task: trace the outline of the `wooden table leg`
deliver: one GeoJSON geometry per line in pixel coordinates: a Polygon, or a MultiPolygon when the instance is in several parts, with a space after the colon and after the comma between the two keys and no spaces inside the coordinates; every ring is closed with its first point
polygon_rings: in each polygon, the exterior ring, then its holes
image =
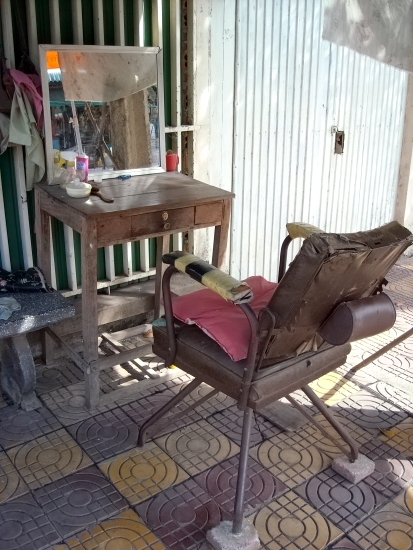
{"type": "Polygon", "coordinates": [[[215,227],[213,250],[212,261],[212,265],[221,268],[223,263],[227,247],[230,221],[231,209],[232,200],[224,200],[223,203],[223,207],[222,220],[221,225],[215,227]]]}
{"type": "MultiPolygon", "coordinates": [[[[37,250],[37,264],[45,276],[47,283],[51,284],[52,275],[51,270],[51,256],[52,252],[51,247],[51,228],[50,224],[51,218],[45,211],[41,209],[41,194],[35,189],[35,227],[37,250]]],[[[41,339],[42,355],[44,361],[46,365],[50,365],[54,360],[55,344],[43,331],[41,339]]]]}
{"type": "Polygon", "coordinates": [[[167,266],[163,264],[162,259],[163,254],[169,252],[170,235],[164,235],[157,238],[156,268],[155,287],[155,298],[154,315],[154,319],[158,319],[161,315],[162,295],[162,279],[163,273],[167,266]]]}
{"type": "MultiPolygon", "coordinates": [[[[82,323],[83,345],[83,356],[85,361],[89,364],[98,359],[98,325],[97,302],[97,232],[96,221],[92,220],[89,221],[84,219],[82,222],[81,243],[82,273],[82,323]]],[[[98,407],[100,390],[99,383],[99,370],[95,368],[91,367],[89,371],[85,373],[85,390],[86,408],[91,409],[98,407]]]]}

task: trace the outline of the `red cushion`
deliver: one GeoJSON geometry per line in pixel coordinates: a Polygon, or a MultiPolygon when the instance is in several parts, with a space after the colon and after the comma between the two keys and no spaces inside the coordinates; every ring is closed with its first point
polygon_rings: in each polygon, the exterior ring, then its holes
{"type": "MultiPolygon", "coordinates": [[[[246,359],[251,335],[249,322],[242,310],[231,302],[226,301],[221,297],[209,289],[205,289],[190,294],[173,298],[173,313],[176,318],[187,324],[195,324],[218,343],[228,354],[234,362],[246,359]]],[[[278,285],[258,276],[246,278],[245,282],[251,287],[254,296],[249,304],[256,314],[267,305],[278,285]]]]}

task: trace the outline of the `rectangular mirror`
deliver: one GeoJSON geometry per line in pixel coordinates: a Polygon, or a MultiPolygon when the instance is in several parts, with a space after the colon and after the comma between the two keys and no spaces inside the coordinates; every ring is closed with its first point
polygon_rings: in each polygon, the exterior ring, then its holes
{"type": "Polygon", "coordinates": [[[104,178],[112,178],[127,174],[134,175],[163,172],[165,168],[164,106],[163,85],[162,51],[158,48],[150,47],[87,46],[71,45],[39,45],[40,56],[44,111],[47,170],[48,183],[52,183],[54,176],[54,158],[57,150],[67,156],[78,151],[80,138],[82,151],[89,157],[89,180],[93,180],[99,173],[104,178]],[[77,115],[78,129],[74,115],[77,115]]]}

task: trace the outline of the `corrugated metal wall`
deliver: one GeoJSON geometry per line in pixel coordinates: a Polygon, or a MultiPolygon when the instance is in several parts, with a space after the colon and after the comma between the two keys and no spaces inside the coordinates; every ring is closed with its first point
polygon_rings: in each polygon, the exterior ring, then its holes
{"type": "MultiPolygon", "coordinates": [[[[237,3],[236,14],[233,175],[234,207],[231,241],[231,271],[236,278],[258,273],[276,281],[279,249],[285,234],[285,224],[289,221],[306,221],[330,231],[349,231],[367,229],[392,220],[394,216],[407,81],[406,73],[322,40],[323,0],[251,0],[237,3]],[[334,154],[334,137],[331,133],[332,125],[345,132],[344,155],[334,154]]],[[[212,9],[212,28],[215,23],[212,9]]]]}

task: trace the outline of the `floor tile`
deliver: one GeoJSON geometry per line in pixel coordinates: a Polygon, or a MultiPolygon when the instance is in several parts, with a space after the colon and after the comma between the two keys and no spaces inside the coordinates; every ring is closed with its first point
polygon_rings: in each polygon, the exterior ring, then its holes
{"type": "MultiPolygon", "coordinates": [[[[302,438],[304,445],[315,446],[322,452],[331,458],[334,458],[343,454],[343,453],[331,439],[325,436],[317,427],[310,423],[301,429],[298,433],[302,438]]],[[[350,436],[360,445],[371,439],[372,435],[343,416],[334,411],[330,411],[350,436]]],[[[312,416],[330,436],[334,440],[339,440],[342,445],[346,445],[341,439],[336,431],[322,414],[312,416]]]]}
{"type": "Polygon", "coordinates": [[[413,516],[413,487],[409,487],[400,495],[394,500],[394,504],[395,503],[401,507],[413,516]]]}
{"type": "Polygon", "coordinates": [[[413,546],[413,526],[412,517],[404,512],[391,502],[373,515],[365,520],[362,524],[349,532],[348,536],[353,540],[364,550],[410,550],[413,546]]]}
{"type": "Polygon", "coordinates": [[[28,412],[24,411],[15,405],[0,409],[0,444],[4,449],[8,449],[12,447],[31,440],[40,436],[61,428],[61,424],[46,408],[42,407],[36,410],[28,412]]]}
{"type": "MultiPolygon", "coordinates": [[[[240,446],[241,442],[243,419],[243,411],[241,411],[235,406],[228,408],[225,412],[218,412],[208,417],[208,422],[227,437],[240,446]]],[[[280,433],[281,429],[276,427],[268,420],[262,416],[255,413],[250,438],[250,446],[254,446],[263,441],[271,437],[280,433]]]]}
{"type": "Polygon", "coordinates": [[[92,461],[82,450],[65,430],[62,429],[33,440],[21,446],[10,449],[8,453],[15,467],[24,478],[31,490],[35,489],[91,465],[92,461]]]}
{"type": "Polygon", "coordinates": [[[351,484],[330,468],[312,478],[305,484],[294,489],[295,492],[305,499],[324,516],[341,529],[347,531],[373,513],[377,507],[384,503],[385,498],[364,482],[360,482],[356,485],[351,484]]]}
{"type": "Polygon", "coordinates": [[[383,431],[383,434],[378,438],[404,454],[408,457],[413,457],[413,418],[407,418],[404,422],[383,431]]]}
{"type": "MultiPolygon", "coordinates": [[[[194,479],[199,485],[203,487],[226,512],[232,514],[234,507],[237,478],[239,462],[239,455],[236,456],[217,465],[209,470],[198,475],[194,479]]],[[[259,463],[249,457],[247,465],[247,474],[245,494],[245,500],[246,514],[251,513],[255,509],[263,506],[268,502],[276,498],[287,490],[287,486],[274,476],[259,463]]]]}
{"type": "Polygon", "coordinates": [[[379,433],[379,430],[392,426],[400,422],[406,418],[407,414],[396,406],[364,390],[359,392],[334,405],[334,410],[338,412],[359,426],[360,426],[374,435],[379,433]]]}
{"type": "Polygon", "coordinates": [[[149,527],[162,541],[169,550],[195,550],[205,541],[206,531],[217,525],[223,520],[229,520],[230,516],[221,510],[217,503],[197,484],[192,480],[188,480],[178,485],[173,487],[136,507],[137,513],[149,527]]]}
{"type": "MultiPolygon", "coordinates": [[[[221,392],[195,408],[196,412],[200,414],[204,418],[206,418],[215,412],[225,410],[227,409],[235,404],[235,400],[227,396],[221,392]]],[[[184,401],[185,404],[190,405],[208,394],[208,393],[214,389],[206,384],[202,383],[199,387],[190,394],[184,401]]],[[[175,386],[172,390],[176,394],[187,385],[187,383],[175,386]]]]}
{"type": "MultiPolygon", "coordinates": [[[[63,547],[72,550],[167,550],[164,545],[148,528],[134,511],[130,510],[126,510],[120,514],[80,533],[76,536],[65,541],[67,546],[63,547]]],[[[60,550],[59,545],[50,550],[60,550]]]]}
{"type": "Polygon", "coordinates": [[[48,407],[64,426],[67,426],[73,424],[91,417],[91,413],[85,408],[85,400],[84,383],[82,382],[76,384],[43,394],[41,398],[44,403],[48,407]]]}
{"type": "Polygon", "coordinates": [[[83,373],[80,368],[75,365],[69,358],[60,358],[58,362],[52,366],[40,365],[42,366],[36,365],[36,392],[38,395],[58,389],[67,386],[74,384],[83,380],[83,373]]]}
{"type": "Polygon", "coordinates": [[[116,514],[128,507],[127,502],[94,466],[71,475],[38,489],[33,492],[35,498],[62,537],[65,538],[77,532],[116,514]]]}
{"type": "Polygon", "coordinates": [[[27,494],[0,505],[0,546],[1,550],[37,550],[46,549],[50,545],[59,541],[60,537],[53,525],[31,495],[27,494]]]}
{"type": "Polygon", "coordinates": [[[413,414],[413,396],[403,391],[402,390],[384,382],[380,381],[367,387],[370,390],[380,395],[384,399],[391,402],[411,414],[413,414]]]}
{"type": "Polygon", "coordinates": [[[99,414],[80,423],[72,425],[67,428],[69,432],[96,463],[126,451],[136,446],[138,435],[138,427],[126,414],[120,407],[115,409],[99,414]]]}
{"type": "Polygon", "coordinates": [[[26,484],[8,457],[5,452],[0,452],[0,504],[15,497],[25,493],[29,490],[26,484]]]}
{"type": "Polygon", "coordinates": [[[361,447],[359,451],[375,462],[375,470],[373,474],[364,479],[364,482],[371,486],[382,495],[387,498],[392,498],[400,492],[413,481],[413,462],[402,455],[396,450],[380,440],[372,440],[361,447]]]}
{"type": "MultiPolygon", "coordinates": [[[[161,393],[158,393],[147,396],[141,396],[139,400],[132,402],[121,407],[133,420],[137,424],[140,426],[148,419],[159,409],[174,397],[175,394],[169,389],[161,393]]],[[[195,411],[191,411],[187,413],[182,417],[172,422],[173,415],[183,410],[182,405],[178,405],[161,419],[159,425],[152,428],[149,434],[154,434],[159,435],[163,433],[168,433],[196,421],[201,420],[202,417],[195,411]]]]}
{"type": "Polygon", "coordinates": [[[289,491],[263,508],[251,518],[258,532],[259,538],[268,550],[323,550],[344,533],[293,492],[289,491]]]}
{"type": "Polygon", "coordinates": [[[338,373],[336,372],[331,372],[321,377],[310,384],[310,386],[317,396],[327,405],[333,405],[351,395],[356,393],[361,390],[357,385],[349,381],[338,373]]]}
{"type": "Polygon", "coordinates": [[[304,482],[314,475],[331,465],[331,458],[318,450],[315,446],[311,445],[303,438],[300,432],[296,433],[283,433],[268,440],[251,449],[249,454],[262,465],[290,488],[294,487],[304,482]]]}
{"type": "Polygon", "coordinates": [[[202,420],[155,440],[156,443],[177,463],[190,475],[195,475],[231,457],[239,452],[239,447],[224,435],[206,421],[202,420]]]}
{"type": "MultiPolygon", "coordinates": [[[[373,362],[362,369],[363,371],[377,379],[399,388],[404,391],[412,392],[413,386],[413,382],[411,374],[413,369],[413,355],[405,356],[401,354],[395,348],[380,357],[373,362]]],[[[364,359],[372,354],[370,352],[365,354],[364,359]]]]}
{"type": "Polygon", "coordinates": [[[187,479],[188,475],[157,445],[153,442],[149,442],[142,448],[137,448],[114,459],[100,463],[99,467],[110,480],[121,494],[127,498],[130,503],[134,505],[139,503],[187,479]]]}
{"type": "Polygon", "coordinates": [[[346,537],[345,537],[338,542],[332,545],[329,549],[330,550],[361,550],[359,546],[346,537]]]}
{"type": "Polygon", "coordinates": [[[352,364],[347,363],[343,366],[338,368],[337,371],[342,374],[350,381],[360,386],[367,386],[373,384],[377,382],[376,378],[367,373],[365,369],[361,369],[355,372],[351,372],[352,367],[361,361],[361,357],[360,359],[352,364]]]}

